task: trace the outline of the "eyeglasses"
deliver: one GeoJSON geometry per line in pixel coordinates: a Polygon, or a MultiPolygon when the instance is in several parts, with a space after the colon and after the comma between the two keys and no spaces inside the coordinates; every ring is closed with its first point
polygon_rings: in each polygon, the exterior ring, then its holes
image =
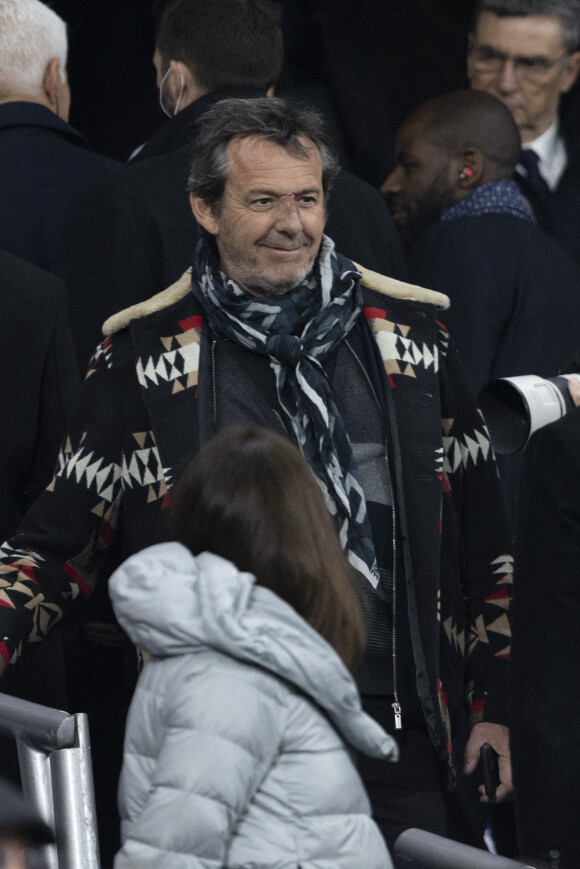
{"type": "Polygon", "coordinates": [[[496,74],[500,72],[508,61],[512,62],[515,76],[520,79],[534,83],[541,83],[546,80],[553,67],[570,53],[565,52],[553,60],[542,57],[513,56],[502,53],[490,47],[482,46],[473,46],[469,53],[469,60],[474,71],[484,74],[496,74]]]}

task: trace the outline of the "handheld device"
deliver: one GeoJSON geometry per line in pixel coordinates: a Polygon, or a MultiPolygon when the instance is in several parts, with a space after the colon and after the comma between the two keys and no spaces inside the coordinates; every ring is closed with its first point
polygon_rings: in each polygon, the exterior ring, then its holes
{"type": "Polygon", "coordinates": [[[481,746],[480,753],[480,757],[483,775],[483,781],[486,795],[492,802],[495,798],[495,794],[500,782],[499,778],[498,757],[497,753],[490,744],[485,743],[481,746]]]}

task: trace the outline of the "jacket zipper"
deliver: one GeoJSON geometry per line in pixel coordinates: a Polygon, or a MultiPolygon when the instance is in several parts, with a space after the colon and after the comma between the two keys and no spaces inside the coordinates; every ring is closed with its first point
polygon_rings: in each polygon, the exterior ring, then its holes
{"type": "MultiPolygon", "coordinates": [[[[402,730],[402,708],[399,700],[398,683],[398,668],[396,639],[397,617],[396,609],[397,593],[397,562],[396,507],[387,447],[385,443],[384,454],[392,506],[392,542],[393,546],[392,620],[393,624],[392,637],[393,691],[394,700],[392,704],[396,730],[402,730]]],[[[212,386],[213,408],[213,420],[215,428],[217,416],[216,376],[215,365],[215,350],[217,341],[213,338],[211,347],[212,386]]],[[[360,368],[368,384],[378,409],[382,414],[382,409],[377,397],[373,384],[368,374],[350,343],[346,340],[346,345],[360,368]]],[[[277,410],[273,409],[284,431],[288,433],[283,420],[277,410]]]]}
{"type": "Polygon", "coordinates": [[[272,408],[272,410],[286,436],[289,437],[289,432],[287,427],[280,413],[274,408],[272,408]]]}
{"type": "MultiPolygon", "coordinates": [[[[392,575],[393,579],[392,586],[392,620],[393,624],[392,637],[392,647],[391,651],[393,668],[393,694],[394,700],[392,704],[396,730],[402,730],[402,710],[399,698],[398,666],[396,637],[397,619],[396,605],[397,599],[397,536],[396,531],[397,523],[396,506],[387,444],[385,442],[384,451],[384,457],[387,470],[388,482],[392,505],[392,544],[393,558],[392,575]]],[[[381,414],[383,412],[371,380],[361,361],[347,339],[345,343],[359,366],[369,386],[376,404],[381,414]]]]}
{"type": "Polygon", "coordinates": [[[212,383],[212,392],[213,414],[213,419],[214,431],[217,423],[217,399],[216,376],[215,354],[215,350],[217,342],[217,338],[213,338],[211,344],[211,361],[212,383]]]}

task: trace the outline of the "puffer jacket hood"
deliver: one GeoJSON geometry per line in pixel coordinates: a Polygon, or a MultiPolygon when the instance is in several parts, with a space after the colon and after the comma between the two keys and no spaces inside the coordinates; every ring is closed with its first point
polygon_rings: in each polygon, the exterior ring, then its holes
{"type": "Polygon", "coordinates": [[[285,602],[270,590],[257,585],[253,574],[239,571],[231,562],[211,553],[203,553],[195,558],[184,545],[173,542],[150,547],[131,557],[111,576],[110,595],[118,621],[134,643],[156,657],[179,656],[209,647],[242,661],[260,666],[289,681],[310,697],[323,709],[347,743],[368,755],[396,760],[398,753],[396,743],[377,723],[362,711],[356,683],[333,648],[285,602]]]}

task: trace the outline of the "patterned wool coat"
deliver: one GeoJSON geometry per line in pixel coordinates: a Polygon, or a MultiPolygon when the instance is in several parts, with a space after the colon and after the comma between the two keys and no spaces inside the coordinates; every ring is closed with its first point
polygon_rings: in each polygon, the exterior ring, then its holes
{"type": "MultiPolygon", "coordinates": [[[[450,761],[451,719],[467,710],[473,723],[483,719],[506,724],[506,675],[509,646],[508,612],[512,574],[512,559],[494,458],[485,424],[474,403],[460,363],[443,325],[437,319],[437,308],[447,305],[446,297],[363,270],[364,317],[373,334],[384,365],[397,504],[403,544],[409,618],[417,676],[417,689],[433,743],[441,758],[450,761]]],[[[202,442],[213,434],[215,411],[212,344],[187,274],[165,292],[108,320],[103,331],[108,334],[90,366],[76,418],[62,449],[57,475],[29,513],[16,536],[0,550],[0,662],[5,668],[21,651],[26,641],[39,641],[68,610],[74,597],[88,595],[98,582],[104,582],[123,557],[164,539],[171,489],[202,442]]],[[[279,415],[270,408],[271,418],[254,420],[283,431],[279,415]]]]}

